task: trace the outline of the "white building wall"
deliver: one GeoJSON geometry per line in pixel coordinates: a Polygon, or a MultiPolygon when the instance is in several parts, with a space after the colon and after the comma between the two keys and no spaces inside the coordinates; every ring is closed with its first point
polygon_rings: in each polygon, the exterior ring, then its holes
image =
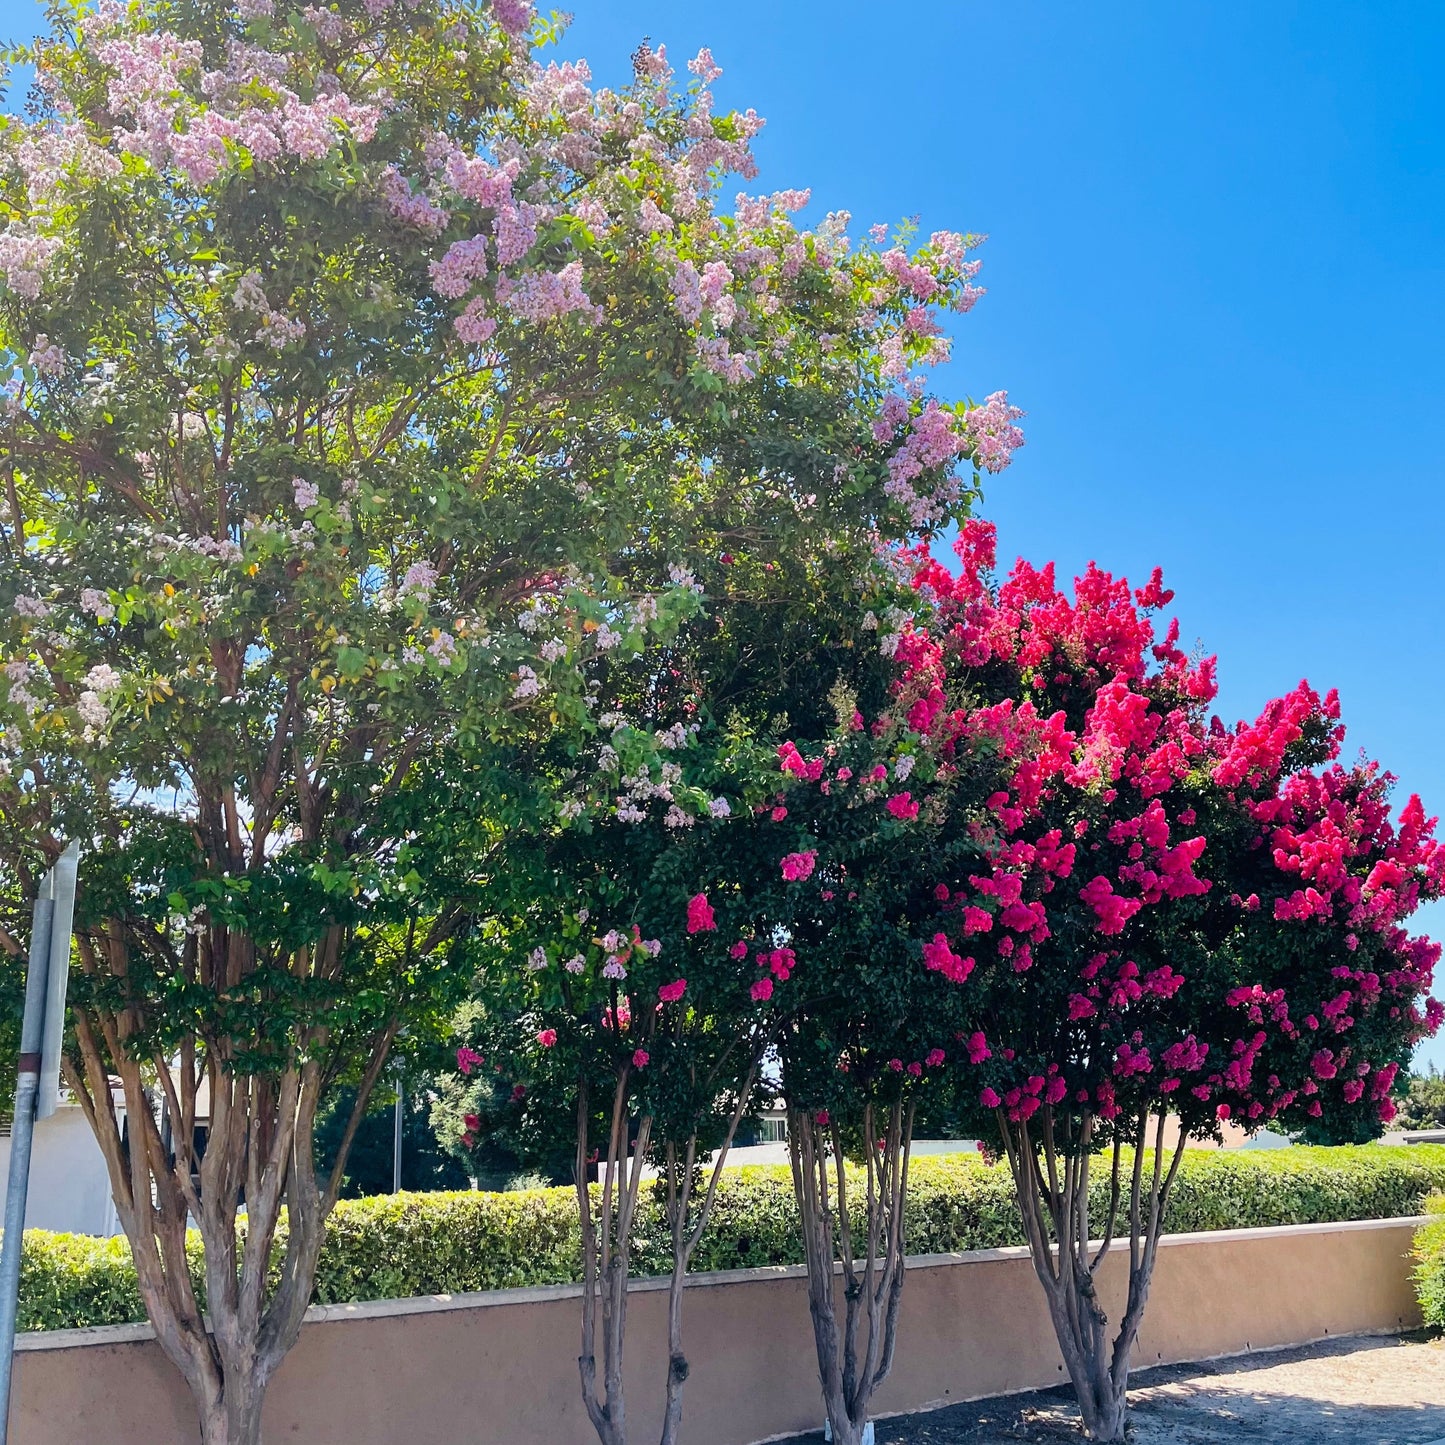
{"type": "MultiPolygon", "coordinates": [[[[63,1103],[53,1115],[35,1124],[25,1226],[59,1232],[101,1235],[118,1233],[104,1159],[81,1109],[76,1105],[63,1103]]],[[[7,1193],[11,1138],[0,1138],[0,1211],[7,1193]]]]}

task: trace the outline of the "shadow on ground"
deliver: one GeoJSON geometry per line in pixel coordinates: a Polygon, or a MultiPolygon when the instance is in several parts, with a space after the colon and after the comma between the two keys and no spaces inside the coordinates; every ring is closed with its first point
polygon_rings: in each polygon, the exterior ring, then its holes
{"type": "MultiPolygon", "coordinates": [[[[1445,1342],[1416,1335],[1389,1339],[1349,1339],[1203,1364],[1157,1367],[1139,1373],[1131,1393],[1130,1438],[1137,1445],[1291,1445],[1445,1445],[1445,1342]]],[[[1005,1445],[1006,1441],[1052,1445],[1083,1440],[1070,1390],[1050,1390],[954,1406],[876,1422],[876,1445],[1005,1445]]],[[[814,1445],[822,1434],[802,1435],[780,1445],[814,1445]]]]}

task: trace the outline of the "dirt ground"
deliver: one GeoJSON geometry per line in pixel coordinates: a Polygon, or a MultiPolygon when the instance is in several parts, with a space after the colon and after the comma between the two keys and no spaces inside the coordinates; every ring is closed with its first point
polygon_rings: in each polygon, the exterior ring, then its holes
{"type": "MultiPolygon", "coordinates": [[[[1445,1340],[1408,1336],[1379,1339],[1356,1338],[1196,1365],[1159,1367],[1139,1373],[1131,1393],[1131,1440],[1137,1445],[1316,1445],[1316,1441],[1353,1445],[1445,1445],[1445,1340]]],[[[1068,1392],[1057,1389],[940,1409],[876,1422],[876,1445],[1004,1445],[1010,1441],[1048,1445],[1083,1441],[1068,1392]]],[[[813,1445],[821,1434],[796,1437],[783,1445],[813,1445]]]]}

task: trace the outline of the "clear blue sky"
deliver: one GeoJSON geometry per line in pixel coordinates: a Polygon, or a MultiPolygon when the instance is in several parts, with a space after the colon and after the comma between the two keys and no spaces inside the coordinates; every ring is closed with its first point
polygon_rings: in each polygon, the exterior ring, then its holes
{"type": "MultiPolygon", "coordinates": [[[[564,54],[587,56],[601,81],[624,80],[629,53],[645,34],[681,61],[707,43],[724,69],[719,99],[765,115],[757,189],[811,185],[817,211],[846,208],[862,226],[917,215],[924,227],[985,231],[984,300],[958,327],[955,357],[941,384],[978,398],[1000,387],[1027,410],[1028,445],[986,496],[1005,557],[1055,558],[1067,576],[1090,560],[1140,579],[1158,562],[1175,589],[1184,635],[1220,655],[1221,714],[1231,722],[1300,680],[1340,688],[1350,741],[1380,759],[1435,812],[1445,811],[1445,616],[1440,587],[1445,538],[1445,7],[1436,0],[1278,0],[1262,5],[915,0],[905,7],[860,0],[577,0],[564,54]]],[[[38,11],[32,0],[0,0],[0,38],[31,34],[38,11]]],[[[1445,935],[1445,905],[1417,921],[1445,935]]],[[[1445,1066],[1445,1041],[1425,1053],[1445,1066]]]]}

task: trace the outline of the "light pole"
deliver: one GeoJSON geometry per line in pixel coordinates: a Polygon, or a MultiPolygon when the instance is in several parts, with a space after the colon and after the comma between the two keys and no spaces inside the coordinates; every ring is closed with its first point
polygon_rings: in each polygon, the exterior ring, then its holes
{"type": "Polygon", "coordinates": [[[409,1030],[401,1027],[397,1034],[391,1061],[391,1066],[395,1083],[395,1103],[393,1137],[393,1169],[392,1194],[401,1193],[403,1146],[403,1131],[405,1100],[404,1084],[406,1061],[405,1056],[394,1051],[408,1036],[409,1030]]]}
{"type": "Polygon", "coordinates": [[[402,1065],[399,1060],[395,1063],[396,1093],[393,1140],[393,1173],[392,1194],[401,1192],[403,1134],[404,1092],[402,1065]]]}

